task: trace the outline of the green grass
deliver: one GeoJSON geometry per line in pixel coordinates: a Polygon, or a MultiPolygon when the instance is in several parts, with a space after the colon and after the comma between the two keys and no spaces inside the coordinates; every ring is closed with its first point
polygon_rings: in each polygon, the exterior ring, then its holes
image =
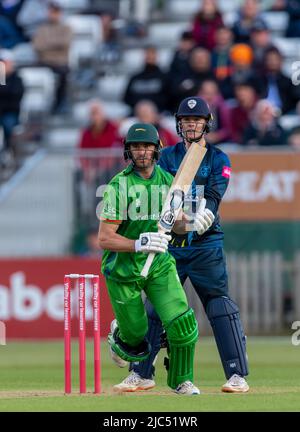
{"type": "Polygon", "coordinates": [[[249,377],[250,393],[240,395],[220,393],[220,387],[225,381],[219,358],[214,341],[210,338],[203,338],[197,345],[195,365],[195,382],[201,389],[201,395],[192,397],[179,396],[171,392],[166,385],[166,373],[162,365],[164,351],[162,351],[157,363],[156,388],[147,392],[118,395],[112,392],[112,385],[122,380],[127,375],[127,370],[118,368],[110,361],[106,342],[102,343],[102,382],[103,392],[99,397],[92,394],[93,369],[92,362],[92,342],[88,343],[88,357],[87,378],[90,394],[78,396],[78,361],[77,344],[73,345],[73,360],[74,394],[67,396],[63,395],[63,342],[10,342],[5,346],[0,346],[0,411],[121,411],[125,412],[150,411],[166,412],[199,411],[300,411],[300,369],[299,364],[300,346],[293,346],[289,337],[284,338],[248,338],[248,352],[251,371],[249,377]]]}

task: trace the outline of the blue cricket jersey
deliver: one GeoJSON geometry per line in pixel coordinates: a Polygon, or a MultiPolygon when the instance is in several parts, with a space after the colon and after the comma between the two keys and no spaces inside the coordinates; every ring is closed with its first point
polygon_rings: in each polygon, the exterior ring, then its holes
{"type": "MultiPolygon", "coordinates": [[[[206,145],[207,151],[203,160],[197,172],[190,191],[185,200],[185,212],[192,215],[196,210],[200,200],[203,196],[207,201],[206,207],[210,209],[215,216],[215,220],[213,224],[207,232],[200,236],[196,232],[192,232],[182,235],[172,233],[172,238],[169,248],[170,252],[180,255],[188,250],[206,248],[222,247],[224,235],[220,225],[218,210],[220,203],[228,185],[231,169],[230,161],[227,155],[218,148],[207,143],[206,145]]],[[[178,169],[185,155],[186,151],[184,142],[180,142],[174,146],[163,149],[158,164],[164,169],[175,176],[178,169]]]]}

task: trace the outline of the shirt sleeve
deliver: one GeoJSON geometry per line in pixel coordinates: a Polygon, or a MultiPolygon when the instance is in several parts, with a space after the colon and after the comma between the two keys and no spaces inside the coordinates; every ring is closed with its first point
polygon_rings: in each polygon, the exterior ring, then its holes
{"type": "Polygon", "coordinates": [[[109,183],[104,193],[103,199],[101,204],[101,208],[100,219],[105,222],[109,223],[113,223],[120,224],[124,220],[124,216],[126,212],[125,204],[126,203],[117,183],[109,183]]]}
{"type": "Polygon", "coordinates": [[[227,155],[223,153],[216,153],[214,159],[212,166],[212,170],[207,182],[204,192],[204,196],[207,201],[206,207],[212,211],[215,216],[216,216],[219,206],[228,186],[231,173],[231,166],[230,161],[227,155]]]}

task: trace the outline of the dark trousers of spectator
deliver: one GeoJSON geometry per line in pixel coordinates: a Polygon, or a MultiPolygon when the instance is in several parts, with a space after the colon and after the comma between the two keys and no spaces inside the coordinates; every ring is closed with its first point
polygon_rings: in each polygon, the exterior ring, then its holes
{"type": "Polygon", "coordinates": [[[4,134],[4,148],[8,150],[11,146],[11,139],[13,132],[14,127],[18,125],[18,114],[13,112],[7,112],[9,113],[4,113],[0,115],[0,126],[2,126],[4,134]]]}
{"type": "Polygon", "coordinates": [[[38,64],[42,67],[46,67],[52,70],[56,77],[56,89],[55,96],[52,108],[52,114],[56,113],[66,108],[67,100],[67,86],[68,82],[69,66],[56,66],[43,63],[38,64]]]}
{"type": "Polygon", "coordinates": [[[57,79],[57,84],[55,98],[52,110],[54,112],[56,112],[61,109],[65,108],[65,106],[67,102],[67,92],[68,76],[69,70],[68,66],[50,66],[50,67],[55,74],[57,79]]]}

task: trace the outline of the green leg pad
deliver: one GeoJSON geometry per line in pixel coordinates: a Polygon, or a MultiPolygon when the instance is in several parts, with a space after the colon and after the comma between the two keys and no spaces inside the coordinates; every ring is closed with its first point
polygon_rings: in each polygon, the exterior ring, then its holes
{"type": "Polygon", "coordinates": [[[188,380],[193,382],[193,368],[195,347],[198,337],[198,325],[193,310],[190,309],[180,316],[173,320],[166,330],[168,342],[169,342],[169,358],[168,381],[168,386],[174,389],[183,382],[188,380]]]}
{"type": "Polygon", "coordinates": [[[118,336],[119,331],[117,328],[113,333],[108,334],[108,342],[114,352],[120,357],[124,360],[130,362],[140,362],[145,360],[149,357],[151,348],[149,344],[145,340],[143,344],[144,348],[139,352],[133,352],[135,350],[128,346],[127,348],[125,343],[120,344],[120,340],[118,336]]]}

